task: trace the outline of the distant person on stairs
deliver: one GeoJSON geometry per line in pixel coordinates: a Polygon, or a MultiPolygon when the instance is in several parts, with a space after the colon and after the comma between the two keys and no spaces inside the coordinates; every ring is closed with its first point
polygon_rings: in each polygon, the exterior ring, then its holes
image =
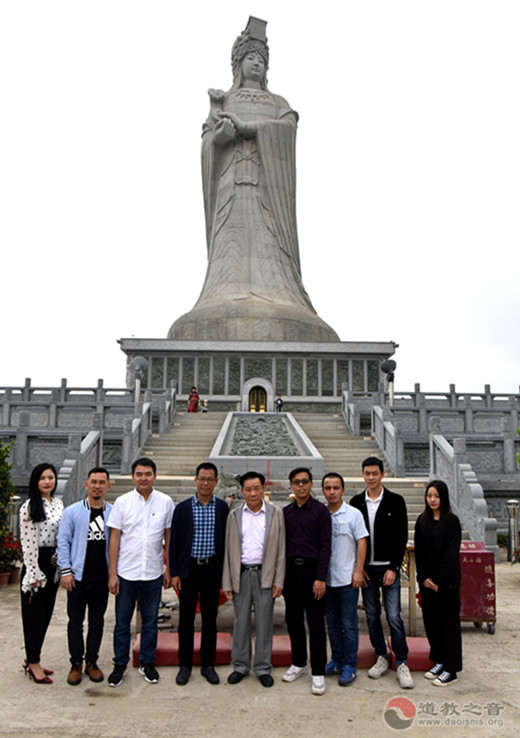
{"type": "Polygon", "coordinates": [[[195,386],[193,386],[189,395],[188,400],[188,413],[194,413],[198,412],[198,408],[200,400],[200,397],[197,391],[195,386]]]}

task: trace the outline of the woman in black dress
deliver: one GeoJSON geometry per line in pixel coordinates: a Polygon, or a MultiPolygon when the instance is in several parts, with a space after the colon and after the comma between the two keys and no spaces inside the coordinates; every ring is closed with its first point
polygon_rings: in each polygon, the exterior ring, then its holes
{"type": "Polygon", "coordinates": [[[57,532],[63,509],[62,501],[54,496],[57,484],[57,473],[53,464],[41,463],[34,468],[30,478],[28,500],[20,507],[20,537],[23,553],[23,566],[21,576],[21,609],[26,655],[24,667],[30,677],[38,684],[48,684],[53,682],[48,676],[53,672],[43,668],[40,663],[40,656],[43,643],[53,612],[59,581],[57,574],[56,554],[57,532]]]}
{"type": "Polygon", "coordinates": [[[448,487],[443,481],[435,480],[427,485],[425,495],[425,509],[415,523],[415,552],[418,582],[420,590],[424,625],[430,646],[430,657],[436,665],[424,675],[433,681],[434,686],[446,686],[457,681],[457,674],[462,668],[462,648],[460,624],[460,593],[461,573],[459,552],[461,539],[461,528],[459,520],[451,511],[448,487]]]}

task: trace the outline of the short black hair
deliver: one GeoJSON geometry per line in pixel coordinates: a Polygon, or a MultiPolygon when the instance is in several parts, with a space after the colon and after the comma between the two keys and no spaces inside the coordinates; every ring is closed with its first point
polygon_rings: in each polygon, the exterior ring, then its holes
{"type": "Polygon", "coordinates": [[[106,474],[108,480],[110,479],[110,475],[107,469],[101,466],[97,466],[90,469],[87,475],[87,479],[93,474],[98,473],[102,473],[106,474]]]}
{"type": "Polygon", "coordinates": [[[265,476],[259,472],[253,471],[248,471],[240,477],[240,487],[243,488],[245,482],[249,480],[258,478],[263,486],[265,485],[265,476]]]}
{"type": "Polygon", "coordinates": [[[215,477],[216,480],[218,477],[218,470],[216,466],[211,462],[203,462],[197,466],[196,473],[196,477],[198,477],[200,471],[204,469],[209,471],[210,470],[214,471],[215,477]]]}
{"type": "Polygon", "coordinates": [[[345,489],[345,485],[344,478],[339,473],[333,472],[329,472],[323,476],[321,484],[322,488],[323,488],[325,480],[328,478],[340,479],[339,480],[343,489],[345,489]]]}
{"type": "Polygon", "coordinates": [[[309,468],[305,467],[301,466],[303,467],[298,467],[292,470],[289,474],[289,481],[292,483],[293,480],[296,475],[300,473],[304,473],[308,474],[309,478],[312,483],[313,479],[312,473],[309,468]]]}
{"type": "Polygon", "coordinates": [[[148,457],[142,457],[133,462],[131,469],[133,475],[137,466],[141,466],[153,468],[152,469],[155,475],[157,473],[157,469],[156,465],[154,461],[148,457]]]}
{"type": "Polygon", "coordinates": [[[367,458],[362,462],[362,471],[368,466],[378,466],[382,474],[384,471],[384,466],[383,462],[379,457],[371,456],[367,458]]]}

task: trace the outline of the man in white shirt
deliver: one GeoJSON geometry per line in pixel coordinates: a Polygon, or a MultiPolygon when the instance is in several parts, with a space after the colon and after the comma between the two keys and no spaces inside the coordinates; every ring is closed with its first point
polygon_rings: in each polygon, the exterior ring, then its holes
{"type": "Polygon", "coordinates": [[[390,632],[392,648],[395,655],[397,679],[401,688],[410,689],[415,686],[407,664],[408,654],[404,624],[401,615],[400,582],[400,570],[406,548],[408,536],[407,510],[404,498],[383,486],[384,468],[382,460],[377,457],[369,457],[362,462],[362,469],[366,490],[351,499],[350,504],[361,511],[369,534],[367,553],[364,572],[363,599],[371,643],[376,653],[377,661],[368,671],[368,676],[376,680],[388,673],[388,654],[381,621],[381,593],[390,632]]]}
{"type": "Polygon", "coordinates": [[[364,580],[363,571],[366,554],[368,532],[365,526],[361,512],[347,505],[343,500],[345,489],[343,476],[332,471],[322,478],[322,490],[331,514],[332,530],[331,556],[326,584],[325,611],[332,658],[325,668],[325,676],[339,675],[338,685],[347,686],[353,682],[357,674],[357,655],[359,640],[357,608],[360,588],[364,580]]]}
{"type": "Polygon", "coordinates": [[[272,627],[274,600],[282,594],[285,571],[285,529],[283,511],[264,500],[265,478],[262,474],[252,471],[241,476],[240,483],[245,503],[231,512],[227,520],[224,564],[222,587],[227,599],[233,599],[234,609],[234,622],[232,655],[233,671],[228,678],[228,684],[238,684],[250,672],[252,651],[251,640],[251,610],[253,604],[255,613],[256,644],[253,671],[264,687],[271,687],[275,681],[271,675],[272,627]]]}
{"type": "Polygon", "coordinates": [[[132,479],[136,488],[116,499],[108,521],[111,532],[109,548],[109,591],[116,596],[114,639],[114,668],[108,679],[109,686],[116,687],[120,685],[125,674],[130,652],[130,626],[136,603],[139,598],[141,618],[140,663],[139,671],[148,683],[153,684],[159,682],[159,675],[154,665],[157,636],[157,618],[162,589],[170,586],[170,572],[167,558],[164,568],[163,555],[163,539],[165,543],[165,551],[169,551],[170,533],[174,504],[168,496],[154,489],[157,472],[155,462],[143,456],[132,464],[132,479]]]}

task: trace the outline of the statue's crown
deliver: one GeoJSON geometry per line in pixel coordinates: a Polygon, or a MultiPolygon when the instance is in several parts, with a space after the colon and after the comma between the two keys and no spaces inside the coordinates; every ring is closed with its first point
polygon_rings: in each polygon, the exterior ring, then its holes
{"type": "Polygon", "coordinates": [[[232,67],[234,75],[239,67],[245,55],[252,51],[258,52],[264,60],[266,69],[268,68],[269,56],[269,49],[267,43],[266,30],[267,22],[250,15],[246,28],[237,38],[232,49],[232,67]]]}

